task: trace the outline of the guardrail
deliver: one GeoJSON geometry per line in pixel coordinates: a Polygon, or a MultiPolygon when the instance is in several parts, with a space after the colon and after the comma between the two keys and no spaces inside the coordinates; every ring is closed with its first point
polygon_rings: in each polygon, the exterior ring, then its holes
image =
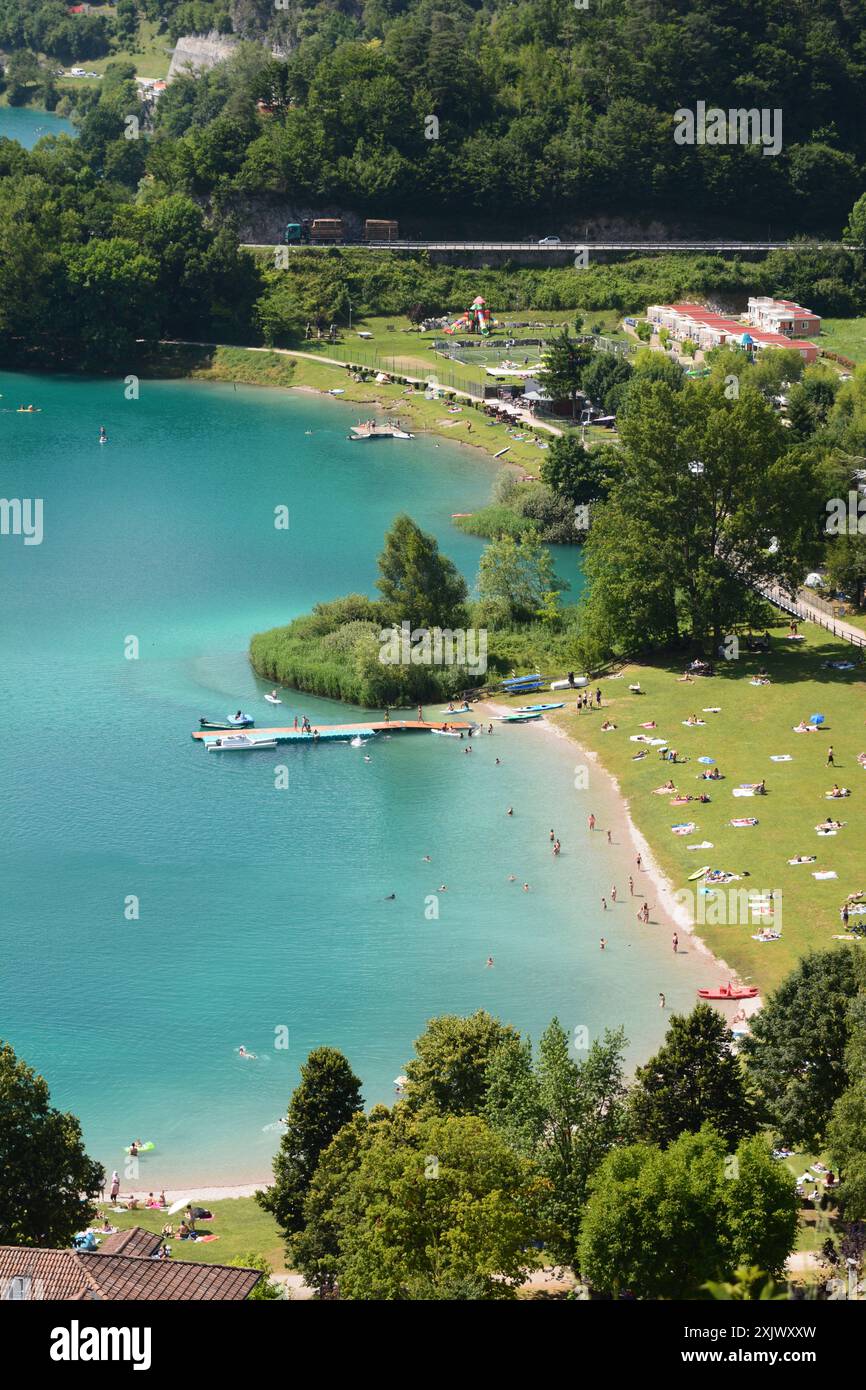
{"type": "Polygon", "coordinates": [[[775,606],[801,621],[816,623],[836,637],[847,642],[862,652],[866,645],[866,634],[860,633],[849,624],[841,623],[834,617],[823,617],[817,609],[803,605],[774,585],[766,588],[756,583],[755,590],[775,606]]]}

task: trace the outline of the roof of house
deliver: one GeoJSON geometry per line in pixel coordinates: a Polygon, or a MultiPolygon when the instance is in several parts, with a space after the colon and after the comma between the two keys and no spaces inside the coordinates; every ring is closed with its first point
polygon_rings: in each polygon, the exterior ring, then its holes
{"type": "Polygon", "coordinates": [[[0,1246],[0,1287],[7,1289],[12,1278],[30,1279],[36,1288],[25,1296],[51,1300],[228,1301],[244,1301],[262,1276],[257,1270],[169,1259],[159,1260],[152,1258],[152,1252],[162,1244],[159,1238],[137,1227],[109,1238],[97,1252],[0,1246]]]}

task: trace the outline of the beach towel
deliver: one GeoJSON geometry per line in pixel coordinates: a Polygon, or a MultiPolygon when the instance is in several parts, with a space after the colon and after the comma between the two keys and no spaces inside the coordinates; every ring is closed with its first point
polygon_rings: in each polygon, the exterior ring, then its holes
{"type": "Polygon", "coordinates": [[[697,761],[702,764],[706,764],[710,765],[715,763],[715,758],[703,755],[698,757],[697,761]]]}
{"type": "Polygon", "coordinates": [[[721,707],[704,707],[702,712],[707,713],[721,713],[721,707]]]}
{"type": "Polygon", "coordinates": [[[796,857],[792,858],[787,861],[789,865],[797,865],[803,863],[810,863],[815,862],[817,856],[796,857]]]}
{"type": "Polygon", "coordinates": [[[699,843],[693,844],[686,847],[690,851],[707,849],[715,847],[712,842],[704,841],[699,843]]]}
{"type": "Polygon", "coordinates": [[[781,938],[781,933],[770,933],[764,934],[760,932],[752,935],[752,939],[761,942],[775,941],[781,938]]]}
{"type": "Polygon", "coordinates": [[[705,727],[707,721],[692,721],[686,720],[681,722],[684,727],[705,727]]]}
{"type": "Polygon", "coordinates": [[[786,762],[792,760],[792,755],[784,754],[786,755],[770,755],[770,760],[776,762],[786,762]]]}
{"type": "Polygon", "coordinates": [[[689,834],[696,830],[696,824],[692,822],[677,824],[671,827],[672,833],[680,835],[689,834]]]}
{"type": "Polygon", "coordinates": [[[819,881],[837,879],[839,875],[834,871],[813,871],[812,877],[819,881]]]}
{"type": "Polygon", "coordinates": [[[744,818],[736,818],[731,820],[730,824],[734,827],[740,828],[745,827],[756,826],[758,822],[757,818],[751,817],[746,817],[744,818]]]}
{"type": "Polygon", "coordinates": [[[755,795],[755,790],[751,787],[741,787],[743,786],[732,789],[732,795],[735,797],[751,797],[755,795]]]}

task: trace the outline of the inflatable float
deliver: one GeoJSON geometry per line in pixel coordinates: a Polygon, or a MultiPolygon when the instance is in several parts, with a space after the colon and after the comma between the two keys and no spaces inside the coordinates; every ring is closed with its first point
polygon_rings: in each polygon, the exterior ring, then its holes
{"type": "Polygon", "coordinates": [[[697,991],[699,997],[706,999],[733,1000],[739,1000],[753,998],[759,994],[759,989],[755,987],[722,986],[712,989],[701,989],[697,991]]]}

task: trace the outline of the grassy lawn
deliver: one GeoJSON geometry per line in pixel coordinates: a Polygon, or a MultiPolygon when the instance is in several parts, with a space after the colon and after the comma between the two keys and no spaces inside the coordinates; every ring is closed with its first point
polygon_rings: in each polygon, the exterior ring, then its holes
{"type": "Polygon", "coordinates": [[[788,643],[782,626],[773,630],[770,656],[742,654],[738,661],[719,661],[716,677],[679,682],[683,664],[628,665],[619,680],[601,678],[606,717],[617,724],[616,732],[602,733],[598,715],[575,717],[570,705],[553,719],[597,752],[605,767],[617,777],[632,816],[676,890],[686,887],[689,875],[705,864],[749,877],[730,888],[782,892],[782,940],[762,944],[751,939],[766,918],[736,925],[706,922],[697,925],[697,934],[742,977],[766,990],[778,985],[805,951],[829,947],[842,929],[838,912],[846,896],[866,886],[863,842],[866,777],[855,759],[866,748],[864,667],[843,674],[821,669],[824,659],[851,658],[852,648],[805,624],[806,642],[788,643]],[[632,760],[641,747],[629,741],[651,719],[659,726],[648,737],[665,736],[687,761],[676,766],[661,761],[655,748],[639,761],[632,760]],[[707,790],[712,803],[671,806],[669,797],[652,793],[670,777],[684,795],[707,790]],[[713,756],[725,779],[716,783],[698,781],[698,755],[713,756]],[[796,735],[791,727],[817,711],[827,716],[823,732],[796,735]],[[732,788],[766,778],[767,796],[733,799],[732,788]],[[830,814],[847,824],[833,837],[819,836],[814,828],[830,814]],[[749,680],[763,662],[772,676],[771,686],[753,687],[749,680]],[[834,782],[853,789],[850,798],[831,801],[824,798],[834,782]],[[698,828],[687,836],[672,835],[670,826],[692,819],[698,828]],[[756,827],[732,828],[731,817],[757,816],[756,827]],[[695,711],[707,726],[687,729],[681,722],[695,711]],[[789,857],[816,854],[815,864],[788,865],[789,857]],[[836,871],[838,878],[819,882],[812,874],[823,869],[836,871]],[[714,848],[689,852],[686,845],[706,840],[714,848]],[[837,768],[826,767],[826,750],[832,742],[837,768]],[[645,695],[629,694],[629,683],[640,681],[645,695]],[[792,762],[772,763],[773,754],[791,754],[792,762]],[[707,706],[721,706],[721,714],[701,713],[707,706]]]}
{"type": "MultiPolygon", "coordinates": [[[[194,1203],[214,1212],[213,1220],[196,1222],[197,1232],[215,1234],[220,1238],[211,1242],[170,1240],[172,1258],[207,1263],[227,1264],[232,1258],[252,1252],[266,1258],[275,1273],[285,1272],[284,1245],[273,1217],[259,1207],[252,1197],[237,1197],[214,1202],[194,1203]]],[[[133,1212],[115,1213],[107,1202],[99,1205],[98,1223],[106,1213],[112,1225],[123,1231],[136,1226],[155,1233],[161,1232],[164,1225],[170,1222],[176,1230],[183,1213],[169,1217],[164,1212],[144,1209],[133,1212]]]]}
{"type": "MultiPolygon", "coordinates": [[[[130,62],[135,65],[137,75],[146,78],[163,79],[167,76],[174,45],[168,33],[157,35],[158,23],[141,17],[135,45],[132,49],[119,49],[99,59],[79,60],[74,65],[103,75],[109,63],[116,61],[130,62]]],[[[99,12],[109,14],[113,12],[109,6],[99,12]]],[[[81,85],[80,79],[74,85],[81,85]]]]}
{"type": "Polygon", "coordinates": [[[847,319],[823,319],[822,330],[818,340],[821,347],[845,356],[858,363],[866,361],[866,317],[847,319]]]}

